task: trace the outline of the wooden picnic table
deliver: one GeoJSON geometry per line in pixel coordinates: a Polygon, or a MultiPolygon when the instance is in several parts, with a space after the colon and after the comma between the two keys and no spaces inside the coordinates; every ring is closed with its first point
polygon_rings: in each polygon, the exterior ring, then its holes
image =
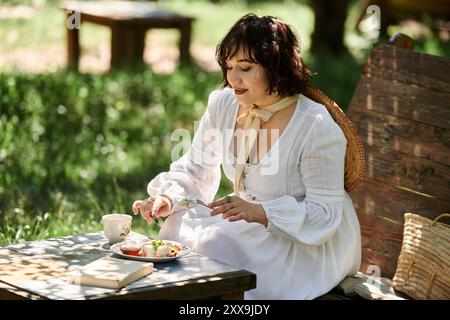
{"type": "Polygon", "coordinates": [[[64,25],[67,30],[67,53],[68,65],[77,69],[79,64],[80,52],[79,31],[83,22],[90,22],[96,24],[107,26],[111,29],[111,54],[110,67],[115,68],[121,66],[130,65],[143,61],[143,56],[145,44],[145,35],[148,30],[152,28],[173,28],[178,29],[180,33],[179,48],[181,62],[188,62],[191,58],[189,51],[191,39],[191,25],[194,18],[189,16],[183,15],[166,10],[153,3],[145,2],[123,1],[65,1],[60,7],[67,12],[67,16],[72,22],[77,20],[69,18],[75,14],[79,14],[80,26],[74,26],[67,23],[64,25]]]}
{"type": "MultiPolygon", "coordinates": [[[[109,249],[109,245],[102,232],[5,245],[0,247],[0,299],[41,299],[70,300],[105,299],[243,299],[245,291],[250,290],[256,287],[256,275],[250,272],[217,261],[192,251],[186,255],[173,261],[162,263],[155,263],[154,270],[151,274],[136,281],[118,290],[97,287],[83,286],[68,283],[68,271],[76,267],[82,266],[102,257],[112,254],[109,249]]],[[[148,239],[139,233],[132,232],[128,238],[142,240],[148,239]]]]}

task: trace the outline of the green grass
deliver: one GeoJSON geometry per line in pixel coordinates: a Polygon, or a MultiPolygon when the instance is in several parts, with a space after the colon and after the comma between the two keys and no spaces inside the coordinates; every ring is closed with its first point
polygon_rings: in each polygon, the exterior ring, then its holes
{"type": "Polygon", "coordinates": [[[208,93],[218,86],[219,79],[217,74],[209,74],[193,66],[183,69],[172,75],[156,75],[148,69],[138,73],[124,70],[104,75],[88,75],[61,72],[39,75],[17,74],[0,74],[0,81],[0,133],[0,217],[0,241],[4,242],[98,230],[101,214],[113,212],[130,212],[131,203],[135,200],[145,197],[146,183],[160,171],[166,170],[171,158],[171,150],[175,142],[170,141],[170,134],[177,128],[185,128],[193,132],[193,122],[199,118],[206,105],[208,93]]]}
{"type": "MultiPolygon", "coordinates": [[[[7,65],[0,73],[0,244],[97,231],[101,229],[100,220],[103,214],[115,212],[130,213],[132,201],[146,197],[146,183],[159,172],[167,170],[171,160],[170,153],[175,143],[169,138],[175,128],[185,128],[193,132],[193,122],[198,119],[205,108],[209,92],[218,86],[220,78],[218,72],[207,72],[194,65],[182,68],[169,75],[155,74],[147,66],[100,75],[68,72],[62,69],[42,74],[28,74],[13,65],[7,65]]],[[[309,55],[310,39],[314,19],[312,11],[304,1],[240,1],[226,0],[211,2],[204,0],[165,0],[159,2],[162,6],[197,17],[193,31],[193,47],[215,47],[235,20],[247,12],[277,16],[293,26],[302,41],[304,58],[314,74],[313,83],[323,90],[345,110],[349,103],[367,55],[376,43],[349,29],[345,39],[351,53],[338,56],[328,53],[309,55]]],[[[64,14],[57,7],[59,0],[39,2],[46,4],[32,19],[0,19],[0,53],[14,53],[17,49],[48,50],[65,47],[64,14]]],[[[108,29],[87,23],[81,35],[83,50],[96,50],[99,45],[108,45],[109,35],[108,29]]],[[[421,36],[416,37],[416,51],[450,57],[449,43],[440,41],[435,35],[421,36]]],[[[152,30],[149,39],[154,45],[171,46],[177,41],[177,32],[152,30]]],[[[158,227],[147,225],[139,216],[133,219],[133,230],[155,236],[158,227]]],[[[221,197],[231,191],[231,184],[223,178],[217,197],[221,197]]],[[[2,0],[1,4],[35,3],[39,0],[2,0]]],[[[406,30],[393,29],[389,32],[406,30]]]]}

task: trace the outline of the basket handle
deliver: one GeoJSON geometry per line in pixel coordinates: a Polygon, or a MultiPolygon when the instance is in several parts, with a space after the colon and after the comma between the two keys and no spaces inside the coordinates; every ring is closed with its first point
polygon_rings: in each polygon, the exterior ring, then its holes
{"type": "Polygon", "coordinates": [[[440,215],[434,219],[431,225],[433,226],[437,221],[443,217],[450,217],[450,214],[448,213],[444,213],[440,215]]]}

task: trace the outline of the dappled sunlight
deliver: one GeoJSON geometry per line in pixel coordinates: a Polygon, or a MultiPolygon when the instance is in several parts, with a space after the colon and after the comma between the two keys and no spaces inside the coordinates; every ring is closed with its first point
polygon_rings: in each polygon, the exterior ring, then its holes
{"type": "Polygon", "coordinates": [[[396,96],[394,96],[392,97],[393,101],[393,110],[394,114],[398,114],[399,113],[399,109],[397,108],[399,108],[398,97],[396,96]]]}
{"type": "Polygon", "coordinates": [[[366,97],[366,107],[369,111],[370,110],[373,108],[372,101],[372,94],[370,93],[368,93],[366,97]]]}
{"type": "MultiPolygon", "coordinates": [[[[83,266],[109,255],[109,248],[102,232],[21,243],[0,247],[0,280],[14,286],[50,299],[90,299],[106,297],[112,294],[117,295],[134,294],[137,288],[141,293],[144,288],[154,295],[154,290],[161,288],[190,286],[192,284],[202,284],[221,281],[228,279],[221,274],[228,274],[241,271],[240,269],[215,261],[191,251],[186,255],[173,261],[162,263],[154,263],[153,272],[129,284],[120,290],[116,290],[90,286],[81,286],[77,284],[78,270],[83,266]],[[73,276],[71,284],[69,273],[73,276]]],[[[101,271],[95,270],[94,275],[106,275],[119,269],[116,264],[102,264],[101,271]]],[[[131,231],[130,238],[135,239],[148,239],[143,235],[131,231]]],[[[124,264],[132,264],[132,260],[121,260],[124,264]]],[[[212,295],[221,295],[218,290],[212,295]]]]}
{"type": "Polygon", "coordinates": [[[417,143],[413,145],[413,154],[417,156],[421,156],[423,147],[419,144],[417,143]]]}
{"type": "Polygon", "coordinates": [[[28,256],[15,253],[12,251],[3,249],[0,253],[0,280],[10,283],[24,283],[33,280],[42,280],[66,275],[68,263],[60,259],[54,259],[55,257],[49,255],[35,256],[28,256]]]}
{"type": "Polygon", "coordinates": [[[67,276],[62,276],[60,277],[54,277],[41,280],[31,281],[20,284],[20,288],[36,293],[48,299],[54,299],[58,300],[67,299],[73,300],[86,299],[90,297],[101,296],[115,291],[116,290],[97,287],[83,286],[68,283],[67,276]]]}
{"type": "Polygon", "coordinates": [[[395,50],[393,53],[393,58],[391,59],[392,63],[392,66],[391,67],[393,71],[396,71],[398,69],[397,62],[397,55],[395,50]]]}
{"type": "Polygon", "coordinates": [[[374,131],[373,124],[369,123],[368,125],[367,132],[367,144],[369,145],[373,145],[374,141],[374,137],[373,136],[374,134],[373,129],[374,131]]]}
{"type": "Polygon", "coordinates": [[[394,139],[394,150],[401,151],[405,151],[403,150],[402,150],[402,146],[400,144],[400,139],[394,139]]]}
{"type": "Polygon", "coordinates": [[[370,197],[366,197],[364,200],[364,208],[361,208],[363,212],[374,212],[375,208],[375,201],[370,197]]]}
{"type": "Polygon", "coordinates": [[[366,157],[367,159],[367,169],[366,167],[367,172],[367,176],[370,177],[374,177],[375,175],[374,169],[376,160],[373,155],[369,153],[366,157]]]}

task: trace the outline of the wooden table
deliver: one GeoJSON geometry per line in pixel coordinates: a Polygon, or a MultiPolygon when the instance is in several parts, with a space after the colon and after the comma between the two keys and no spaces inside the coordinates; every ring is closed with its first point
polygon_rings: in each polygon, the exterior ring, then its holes
{"type": "Polygon", "coordinates": [[[67,1],[62,4],[61,8],[67,12],[68,21],[73,22],[78,20],[73,18],[75,13],[79,15],[80,25],[75,27],[73,24],[65,24],[67,31],[67,53],[68,65],[78,69],[80,54],[79,32],[82,22],[90,22],[96,24],[107,26],[111,29],[111,56],[110,65],[112,69],[121,66],[131,65],[137,62],[142,62],[145,43],[145,35],[147,30],[151,28],[177,28],[180,32],[179,50],[180,52],[180,62],[186,62],[191,60],[189,50],[191,39],[191,25],[194,18],[165,10],[153,3],[145,2],[119,1],[67,1]]]}
{"type": "MultiPolygon", "coordinates": [[[[243,299],[245,291],[250,290],[256,287],[256,275],[248,271],[224,264],[194,252],[173,261],[165,263],[155,264],[153,273],[117,290],[69,284],[67,280],[67,271],[77,266],[81,266],[107,255],[111,255],[108,244],[102,232],[14,244],[0,247],[0,299],[54,299],[61,300],[65,299],[74,300],[97,299],[243,299]]],[[[132,232],[129,237],[133,239],[147,239],[138,233],[132,232]]]]}

